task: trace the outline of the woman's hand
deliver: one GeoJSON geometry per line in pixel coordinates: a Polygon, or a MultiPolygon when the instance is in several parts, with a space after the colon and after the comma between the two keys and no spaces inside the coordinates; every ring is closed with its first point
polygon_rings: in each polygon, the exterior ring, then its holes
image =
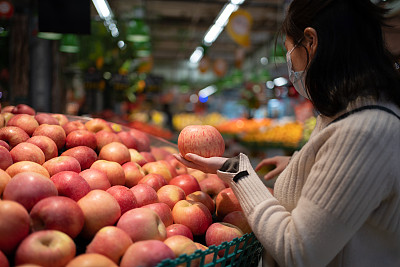
{"type": "Polygon", "coordinates": [[[187,159],[183,158],[180,154],[174,154],[175,158],[186,166],[190,168],[192,168],[200,170],[206,173],[216,174],[217,172],[222,166],[228,158],[218,157],[205,158],[195,154],[189,153],[185,155],[187,159]]]}
{"type": "Polygon", "coordinates": [[[267,165],[271,165],[271,164],[276,166],[273,170],[269,171],[264,177],[265,180],[269,180],[280,174],[286,167],[288,165],[290,158],[289,156],[274,156],[276,157],[267,158],[263,160],[256,166],[255,171],[258,171],[263,167],[267,165]]]}

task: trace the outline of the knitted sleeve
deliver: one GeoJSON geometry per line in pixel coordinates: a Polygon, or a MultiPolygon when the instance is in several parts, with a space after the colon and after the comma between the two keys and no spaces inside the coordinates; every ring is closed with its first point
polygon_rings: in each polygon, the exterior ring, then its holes
{"type": "Polygon", "coordinates": [[[239,200],[251,226],[253,231],[268,253],[282,266],[324,266],[328,264],[362,225],[388,194],[393,182],[391,170],[394,162],[394,157],[398,155],[391,143],[399,135],[395,132],[390,130],[399,126],[387,125],[385,121],[380,125],[372,124],[378,121],[369,122],[368,118],[364,120],[347,120],[339,125],[331,126],[328,130],[321,133],[317,138],[326,139],[322,143],[319,139],[320,146],[316,155],[315,162],[309,174],[296,208],[290,213],[270,194],[254,171],[247,157],[241,153],[239,164],[239,173],[246,169],[250,175],[241,177],[237,182],[231,181],[235,174],[218,171],[219,177],[229,183],[239,200]]]}

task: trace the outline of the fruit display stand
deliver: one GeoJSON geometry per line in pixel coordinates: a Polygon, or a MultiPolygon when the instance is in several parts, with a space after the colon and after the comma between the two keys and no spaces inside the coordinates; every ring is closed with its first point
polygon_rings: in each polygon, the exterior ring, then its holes
{"type": "MultiPolygon", "coordinates": [[[[206,238],[205,233],[194,235],[193,242],[199,243],[201,246],[189,253],[180,253],[174,257],[170,257],[158,262],[156,266],[203,266],[207,267],[212,266],[257,266],[261,257],[262,246],[251,231],[251,230],[243,231],[242,232],[238,226],[232,228],[239,229],[240,234],[237,237],[228,239],[227,240],[206,246],[206,238]]],[[[103,204],[105,209],[113,203],[117,203],[118,210],[121,209],[121,212],[118,218],[115,212],[111,215],[107,215],[106,219],[109,221],[103,227],[93,231],[89,228],[81,228],[81,230],[75,232],[74,236],[69,238],[66,233],[62,233],[61,231],[56,231],[58,236],[64,235],[63,240],[69,240],[69,246],[75,247],[75,253],[71,249],[66,257],[74,257],[68,259],[64,258],[65,261],[68,260],[72,262],[82,256],[89,254],[88,250],[89,246],[94,247],[95,245],[91,243],[94,242],[96,235],[100,233],[100,229],[108,227],[119,228],[120,219],[127,213],[122,214],[122,206],[118,207],[119,202],[112,198],[114,195],[105,193],[109,190],[94,190],[88,188],[86,195],[80,196],[76,201],[82,209],[86,208],[85,214],[91,210],[98,208],[95,216],[102,216],[99,212],[99,210],[103,210],[103,204]],[[93,199],[100,197],[104,197],[106,198],[94,206],[85,205],[84,198],[94,191],[97,193],[93,195],[93,199]],[[111,217],[116,219],[110,222],[111,217]]],[[[117,133],[129,132],[133,130],[133,128],[128,127],[115,123],[105,121],[101,119],[95,119],[87,117],[71,116],[64,115],[68,122],[78,122],[88,127],[91,123],[98,122],[104,123],[101,125],[91,125],[94,132],[99,132],[101,127],[106,127],[110,132],[117,133]],[[96,127],[100,128],[95,129],[96,127]]],[[[169,154],[177,152],[177,145],[170,142],[162,138],[146,134],[150,141],[150,148],[164,148],[169,154]]],[[[10,181],[14,180],[13,185],[13,189],[8,188],[11,182],[6,183],[3,193],[1,203],[5,204],[5,200],[9,200],[9,202],[18,202],[18,199],[12,200],[12,194],[10,194],[11,190],[17,191],[17,186],[15,183],[17,174],[9,175],[14,178],[9,180],[10,181]]],[[[15,245],[8,253],[8,261],[11,266],[26,263],[16,256],[21,254],[19,246],[15,245]]],[[[43,232],[40,230],[33,230],[33,228],[27,232],[29,228],[29,222],[24,227],[24,233],[21,232],[17,235],[21,237],[18,242],[26,244],[25,240],[37,238],[38,234],[36,236],[35,233],[43,232]]],[[[71,196],[67,196],[69,192],[58,193],[58,197],[53,191],[51,195],[43,199],[44,200],[48,198],[49,202],[55,203],[55,198],[63,196],[64,198],[63,203],[66,204],[68,198],[70,203],[76,202],[75,201],[71,196]]],[[[210,210],[210,217],[208,227],[214,224],[231,224],[223,219],[226,218],[217,215],[214,211],[212,214],[210,210]]],[[[117,237],[112,238],[112,248],[107,249],[111,252],[117,249],[124,243],[123,238],[117,237]]],[[[36,176],[42,176],[41,181],[49,186],[50,186],[49,180],[55,182],[55,178],[58,173],[52,174],[48,170],[47,178],[42,175],[37,174],[36,176]]],[[[69,150],[67,146],[61,145],[58,150],[58,156],[54,156],[58,159],[61,155],[69,150]]],[[[26,207],[24,218],[29,220],[30,210],[33,209],[34,205],[28,208],[21,203],[20,208],[26,207]]],[[[36,164],[37,168],[39,166],[41,171],[46,169],[44,166],[49,167],[49,164],[45,164],[53,160],[51,158],[42,164],[36,164]]],[[[125,254],[120,254],[119,258],[122,262],[117,261],[116,264],[121,264],[120,266],[128,266],[122,264],[125,254]]],[[[97,159],[101,159],[101,149],[97,148],[97,159]]],[[[59,186],[60,184],[56,185],[51,185],[51,189],[60,190],[59,186]]],[[[0,174],[5,173],[13,165],[11,165],[3,169],[0,174]]],[[[164,159],[158,153],[157,157],[154,151],[154,158],[158,157],[161,162],[164,159]]],[[[0,223],[0,235],[3,238],[7,238],[2,231],[0,223]]],[[[90,158],[81,158],[80,158],[79,164],[90,158]]],[[[95,222],[103,222],[104,218],[97,218],[95,222]]],[[[75,176],[72,175],[73,171],[64,171],[71,174],[71,178],[79,175],[75,174],[75,176]]],[[[196,220],[192,223],[196,226],[201,223],[196,220]]],[[[86,188],[82,183],[82,187],[78,186],[80,191],[86,188]]],[[[1,220],[6,217],[11,217],[2,212],[3,216],[1,220]]],[[[216,205],[218,196],[215,196],[214,205],[216,205]]],[[[72,218],[76,215],[63,215],[72,218]]],[[[195,172],[190,172],[193,176],[195,180],[195,172]]],[[[30,253],[29,257],[38,257],[30,253]]],[[[60,160],[58,168],[63,164],[60,160]]],[[[76,185],[74,190],[71,186],[70,190],[74,191],[77,187],[76,185]]],[[[203,208],[209,210],[204,203],[203,208]]],[[[100,243],[108,243],[105,239],[100,243]]],[[[10,150],[17,146],[15,143],[10,150]]],[[[64,179],[63,183],[68,183],[68,181],[64,179]]],[[[38,119],[46,116],[37,116],[38,119]]],[[[204,176],[203,179],[209,178],[208,176],[204,176]]],[[[45,260],[43,255],[40,260],[45,260]]],[[[185,213],[185,217],[191,217],[185,213]]],[[[0,241],[0,253],[2,243],[0,241]]],[[[70,266],[81,266],[76,264],[70,266]]],[[[231,188],[224,188],[228,191],[231,188]]],[[[0,204],[0,214],[2,209],[0,204]]],[[[60,206],[57,210],[62,210],[60,206]]],[[[51,114],[47,113],[51,116],[56,114],[51,114]]],[[[114,206],[112,210],[116,211],[114,206]]],[[[40,265],[47,266],[44,264],[38,264],[40,265]]],[[[80,178],[81,182],[82,182],[83,178],[80,178]]],[[[23,245],[28,248],[30,246],[23,245]]],[[[127,249],[125,253],[129,253],[127,249]]],[[[169,183],[172,184],[172,179],[169,183]]],[[[38,113],[35,115],[42,115],[38,113]]],[[[6,125],[2,128],[8,127],[6,125]]],[[[69,132],[73,134],[73,131],[69,132]]],[[[1,150],[5,152],[5,149],[1,150]]],[[[116,154],[122,154],[121,152],[116,154]]],[[[75,205],[77,208],[77,204],[73,204],[75,205]]],[[[61,212],[57,212],[58,215],[61,212]]],[[[157,220],[161,221],[161,218],[157,220]]],[[[137,225],[136,228],[140,228],[137,225]]],[[[107,254],[107,251],[103,252],[107,254]]],[[[129,266],[133,266],[130,263],[129,266]]],[[[29,262],[30,263],[36,263],[34,262],[29,262]]],[[[110,228],[106,230],[111,230],[110,228]]],[[[180,201],[186,200],[184,199],[180,201]]],[[[7,228],[12,230],[11,228],[7,228]]],[[[103,260],[105,260],[103,256],[103,260]]]]}

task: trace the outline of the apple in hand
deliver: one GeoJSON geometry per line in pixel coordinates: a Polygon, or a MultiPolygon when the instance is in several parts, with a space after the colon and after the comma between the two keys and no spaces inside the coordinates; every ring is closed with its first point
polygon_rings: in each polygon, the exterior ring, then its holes
{"type": "Polygon", "coordinates": [[[55,113],[57,114],[51,114],[52,117],[56,118],[59,123],[60,126],[62,126],[66,124],[68,121],[69,123],[69,120],[67,116],[63,114],[55,113]]]}
{"type": "Polygon", "coordinates": [[[232,188],[225,188],[217,195],[215,199],[216,207],[216,216],[221,220],[229,213],[235,211],[242,211],[242,209],[239,202],[237,198],[234,194],[232,188]]]}
{"type": "Polygon", "coordinates": [[[189,200],[182,200],[177,202],[172,210],[172,213],[175,224],[176,223],[185,225],[191,229],[192,233],[196,236],[203,235],[206,231],[208,227],[212,224],[212,216],[208,208],[202,203],[189,200]]]}
{"type": "Polygon", "coordinates": [[[150,186],[156,191],[157,191],[163,186],[168,184],[166,180],[162,175],[155,173],[150,173],[146,175],[137,183],[140,184],[146,184],[150,186]]]}
{"type": "Polygon", "coordinates": [[[51,196],[53,197],[48,197],[41,200],[35,204],[30,212],[31,224],[31,228],[33,232],[44,230],[57,230],[65,233],[73,239],[78,236],[82,229],[84,224],[84,218],[83,213],[76,201],[64,196],[51,196]]]}
{"type": "Polygon", "coordinates": [[[78,121],[70,121],[63,125],[62,126],[65,131],[66,135],[67,135],[73,131],[78,130],[87,130],[85,126],[81,121],[77,120],[78,121]]]}
{"type": "Polygon", "coordinates": [[[13,253],[20,242],[29,234],[30,228],[30,219],[29,215],[27,211],[22,205],[17,202],[9,200],[2,200],[0,203],[0,237],[0,250],[9,255],[13,253]]]}
{"type": "Polygon", "coordinates": [[[212,215],[215,211],[215,203],[213,199],[206,193],[201,191],[196,191],[186,196],[186,200],[190,200],[200,202],[204,204],[209,210],[212,215]]]}
{"type": "Polygon", "coordinates": [[[13,161],[12,156],[9,150],[2,146],[0,146],[0,169],[5,170],[13,164],[13,161]]]}
{"type": "Polygon", "coordinates": [[[103,190],[96,189],[91,191],[83,197],[77,202],[83,212],[85,220],[84,226],[81,232],[82,236],[87,239],[93,238],[96,233],[103,227],[113,225],[117,222],[121,215],[121,210],[119,205],[116,199],[109,193],[103,190]]]}
{"type": "Polygon", "coordinates": [[[30,211],[35,204],[41,200],[47,197],[54,196],[58,195],[57,189],[53,182],[48,178],[38,173],[30,172],[24,172],[17,174],[9,181],[4,190],[3,195],[3,200],[11,200],[15,201],[19,203],[25,207],[27,211],[30,211]]]}
{"type": "Polygon", "coordinates": [[[194,176],[193,176],[189,174],[181,174],[171,179],[169,182],[170,185],[175,185],[180,187],[184,190],[186,195],[188,195],[196,191],[201,191],[201,189],[199,183],[194,176]]]}
{"type": "Polygon", "coordinates": [[[97,146],[97,142],[95,134],[85,129],[81,129],[79,130],[75,130],[71,132],[66,136],[66,140],[65,147],[68,149],[79,146],[86,146],[94,150],[96,150],[97,146]]]}
{"type": "Polygon", "coordinates": [[[163,241],[166,237],[166,230],[165,226],[160,218],[155,211],[147,208],[136,208],[128,211],[121,216],[117,223],[117,227],[125,231],[131,238],[133,242],[144,240],[159,240],[163,241]]]}
{"type": "Polygon", "coordinates": [[[130,237],[126,232],[119,228],[115,226],[105,226],[98,231],[93,238],[89,244],[87,245],[85,253],[97,253],[105,256],[112,260],[115,264],[119,264],[121,258],[125,253],[129,246],[133,244],[133,242],[130,237]]]}
{"type": "Polygon", "coordinates": [[[116,162],[104,160],[97,160],[91,165],[90,169],[95,169],[103,172],[106,174],[111,186],[116,185],[124,185],[125,183],[125,174],[124,170],[120,164],[116,162]]]}
{"type": "Polygon", "coordinates": [[[14,163],[6,169],[6,172],[11,176],[9,177],[14,177],[16,174],[26,172],[33,172],[38,173],[50,179],[50,175],[46,168],[45,168],[41,165],[37,163],[29,161],[22,161],[14,163]]]}
{"type": "Polygon", "coordinates": [[[76,158],[79,163],[81,168],[81,172],[83,170],[89,169],[93,163],[97,160],[97,155],[96,151],[91,148],[87,146],[76,146],[65,151],[60,155],[63,156],[70,156],[76,158]]]}
{"type": "Polygon", "coordinates": [[[157,193],[152,187],[146,184],[139,184],[129,189],[134,193],[137,203],[137,207],[141,207],[148,204],[155,203],[159,202],[158,198],[157,193]]]}
{"type": "Polygon", "coordinates": [[[64,147],[66,140],[66,135],[64,129],[59,125],[40,124],[33,133],[32,136],[46,136],[53,140],[56,144],[59,151],[60,150],[64,147]]]}
{"type": "MultiPolygon", "coordinates": [[[[237,227],[231,224],[222,222],[216,222],[211,225],[208,227],[205,237],[207,247],[213,245],[217,246],[224,242],[229,242],[233,240],[235,238],[239,238],[243,236],[244,235],[242,231],[237,227]]],[[[221,249],[223,250],[219,250],[218,255],[222,258],[225,252],[225,249],[221,249]]],[[[229,253],[233,253],[235,247],[233,246],[229,249],[229,253]]]]}
{"type": "Polygon", "coordinates": [[[106,190],[111,187],[111,185],[107,177],[106,173],[103,172],[99,170],[93,169],[87,169],[80,172],[79,175],[85,179],[88,183],[91,189],[92,190],[97,189],[106,190]]]}
{"type": "Polygon", "coordinates": [[[36,114],[34,118],[36,119],[40,126],[42,124],[56,125],[60,125],[58,120],[49,114],[45,113],[38,113],[40,114],[36,114]]]}
{"type": "Polygon", "coordinates": [[[45,162],[45,156],[43,152],[39,147],[34,144],[27,142],[22,142],[17,145],[11,149],[10,153],[12,157],[14,164],[15,162],[24,161],[30,161],[35,162],[41,165],[45,162]]]}
{"type": "Polygon", "coordinates": [[[2,195],[5,188],[5,187],[11,179],[11,176],[5,171],[1,169],[0,170],[0,199],[2,195]]]}
{"type": "Polygon", "coordinates": [[[173,251],[163,242],[159,240],[145,240],[136,242],[129,247],[122,258],[121,262],[120,267],[150,267],[157,266],[161,262],[166,259],[174,259],[175,255],[173,251]]]}
{"type": "Polygon", "coordinates": [[[43,230],[31,234],[22,241],[17,250],[15,256],[15,265],[32,264],[36,264],[45,267],[60,267],[64,266],[75,257],[76,251],[76,246],[73,240],[66,234],[60,231],[54,230],[43,230]]]}
{"type": "Polygon", "coordinates": [[[129,188],[130,188],[138,184],[139,181],[145,176],[145,172],[143,170],[140,165],[134,162],[127,162],[122,165],[123,170],[124,168],[125,178],[125,185],[129,188]]]}
{"type": "Polygon", "coordinates": [[[60,172],[65,171],[72,171],[77,173],[81,172],[81,167],[79,161],[75,158],[71,156],[60,156],[51,159],[45,162],[42,166],[49,172],[50,176],[52,176],[60,172]]]}
{"type": "Polygon", "coordinates": [[[115,185],[106,190],[106,191],[112,195],[117,201],[120,207],[121,211],[121,215],[128,211],[137,207],[136,199],[134,194],[133,193],[128,187],[121,185],[115,185]]]}
{"type": "Polygon", "coordinates": [[[125,145],[119,142],[111,142],[111,143],[104,145],[101,149],[99,153],[99,159],[107,160],[116,162],[122,165],[123,164],[130,161],[131,157],[128,149],[125,145]]]}
{"type": "Polygon", "coordinates": [[[35,115],[36,113],[36,112],[33,108],[28,105],[24,104],[18,104],[12,108],[10,112],[14,114],[22,114],[35,115]]]}
{"type": "Polygon", "coordinates": [[[223,218],[223,220],[221,221],[237,226],[244,234],[253,232],[247,220],[243,211],[234,211],[229,213],[223,218]]]}
{"type": "Polygon", "coordinates": [[[163,203],[153,203],[141,207],[144,208],[148,208],[156,212],[166,227],[167,227],[172,224],[173,224],[173,219],[171,210],[167,204],[163,203]]]}
{"type": "Polygon", "coordinates": [[[118,265],[114,263],[111,259],[101,254],[95,253],[85,253],[77,256],[70,261],[66,266],[67,267],[118,267],[118,265]]]}
{"type": "Polygon", "coordinates": [[[90,185],[86,181],[83,177],[80,176],[77,172],[69,171],[61,171],[52,176],[51,175],[51,180],[55,185],[58,191],[58,196],[65,196],[72,199],[72,200],[77,201],[91,191],[90,185]]]}
{"type": "Polygon", "coordinates": [[[30,136],[32,135],[35,130],[39,125],[38,121],[34,118],[34,116],[26,114],[18,114],[13,116],[8,120],[7,125],[8,126],[13,126],[18,127],[22,129],[30,136]]]}
{"type": "Polygon", "coordinates": [[[57,146],[53,140],[46,136],[34,136],[30,138],[25,142],[27,142],[33,144],[37,146],[41,149],[44,154],[45,158],[45,161],[47,161],[58,156],[58,150],[57,146]]]}
{"type": "Polygon", "coordinates": [[[175,185],[165,185],[160,188],[157,192],[157,195],[160,203],[161,202],[167,204],[170,208],[172,210],[174,206],[178,201],[186,199],[186,195],[182,188],[179,187],[175,185]]]}
{"type": "Polygon", "coordinates": [[[7,142],[11,149],[12,148],[21,142],[25,142],[29,139],[29,135],[22,129],[18,127],[14,126],[5,126],[7,127],[0,128],[0,140],[7,142]]]}
{"type": "Polygon", "coordinates": [[[207,158],[210,157],[220,157],[224,154],[225,150],[225,144],[224,140],[222,136],[216,128],[210,125],[189,125],[184,128],[180,133],[178,137],[178,148],[180,153],[184,158],[187,153],[193,153],[207,158]]]}
{"type": "Polygon", "coordinates": [[[167,234],[167,238],[176,235],[182,235],[187,237],[193,240],[193,235],[190,229],[186,226],[182,224],[172,224],[166,227],[167,234]]]}

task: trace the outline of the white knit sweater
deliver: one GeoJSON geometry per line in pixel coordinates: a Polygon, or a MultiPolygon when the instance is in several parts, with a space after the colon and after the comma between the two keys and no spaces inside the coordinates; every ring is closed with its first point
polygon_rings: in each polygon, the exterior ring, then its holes
{"type": "MultiPolygon", "coordinates": [[[[272,258],[279,266],[363,266],[400,266],[400,120],[392,115],[380,110],[366,110],[351,115],[344,119],[329,125],[333,118],[318,116],[316,127],[307,144],[293,156],[288,166],[277,179],[274,189],[274,196],[271,195],[253,169],[248,158],[243,153],[239,157],[239,171],[247,170],[250,174],[234,182],[232,180],[236,173],[218,171],[219,177],[230,184],[239,200],[251,226],[253,231],[264,247],[263,266],[273,266],[272,258]]],[[[359,101],[348,107],[348,111],[372,102],[367,101],[359,101]]],[[[389,108],[400,116],[400,110],[393,105],[379,103],[389,108]]]]}

